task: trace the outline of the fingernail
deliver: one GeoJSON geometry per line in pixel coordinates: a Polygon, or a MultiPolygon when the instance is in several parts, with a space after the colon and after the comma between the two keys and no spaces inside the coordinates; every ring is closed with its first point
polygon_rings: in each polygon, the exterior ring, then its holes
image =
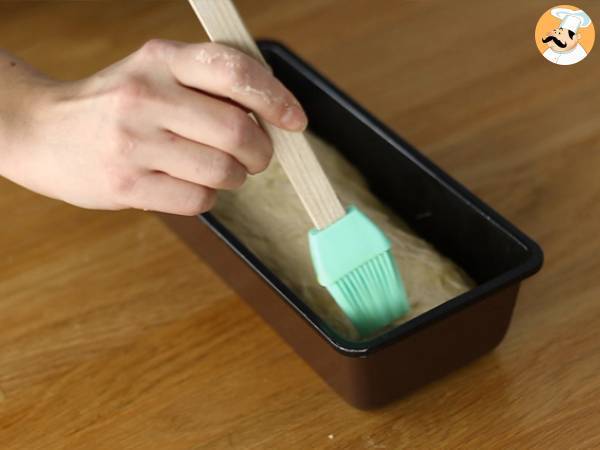
{"type": "Polygon", "coordinates": [[[300,131],[304,130],[307,125],[307,118],[304,112],[299,105],[289,105],[286,110],[281,119],[282,124],[287,128],[291,130],[300,131]]]}

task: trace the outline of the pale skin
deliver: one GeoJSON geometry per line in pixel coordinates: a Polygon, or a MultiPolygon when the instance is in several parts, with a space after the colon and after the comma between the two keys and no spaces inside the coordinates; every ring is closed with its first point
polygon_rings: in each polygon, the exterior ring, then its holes
{"type": "Polygon", "coordinates": [[[62,82],[50,79],[8,53],[0,51],[0,175],[35,192],[85,208],[113,210],[133,208],[193,216],[211,209],[219,189],[236,189],[242,185],[248,174],[256,174],[266,169],[273,155],[273,150],[268,136],[249,115],[248,110],[278,127],[292,131],[302,131],[308,121],[296,99],[262,64],[234,49],[213,43],[189,44],[154,39],[123,60],[83,80],[72,82],[62,82]]]}

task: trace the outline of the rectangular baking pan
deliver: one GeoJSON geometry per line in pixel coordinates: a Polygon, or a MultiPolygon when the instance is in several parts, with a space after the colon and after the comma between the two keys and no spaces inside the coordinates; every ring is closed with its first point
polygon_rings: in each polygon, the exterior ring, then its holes
{"type": "Polygon", "coordinates": [[[250,251],[209,212],[194,218],[161,214],[163,220],[264,318],[328,384],[352,405],[363,409],[381,406],[466,364],[496,347],[507,331],[521,281],[541,269],[543,254],[539,246],[344,94],[284,46],[273,41],[260,41],[259,46],[275,74],[300,100],[309,117],[311,131],[335,146],[365,176],[372,192],[399,215],[422,237],[463,268],[478,283],[475,288],[370,340],[358,342],[347,341],[338,335],[310,309],[250,251]]]}

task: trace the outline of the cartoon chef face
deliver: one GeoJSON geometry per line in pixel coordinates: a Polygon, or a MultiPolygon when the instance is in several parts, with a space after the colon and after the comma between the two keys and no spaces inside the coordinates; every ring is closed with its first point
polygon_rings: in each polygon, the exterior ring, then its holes
{"type": "Polygon", "coordinates": [[[542,38],[542,42],[546,44],[550,48],[556,52],[567,52],[575,48],[581,38],[581,34],[577,34],[572,30],[559,27],[549,32],[546,36],[542,38]]]}
{"type": "MultiPolygon", "coordinates": [[[[543,48],[541,43],[547,47],[541,54],[549,61],[558,65],[570,65],[578,63],[587,57],[587,51],[582,44],[582,35],[584,40],[591,39],[587,45],[593,44],[593,40],[594,32],[591,19],[584,11],[576,9],[564,7],[557,7],[550,10],[541,17],[543,18],[549,14],[560,21],[554,25],[539,27],[542,20],[541,18],[536,32],[539,48],[543,48]],[[591,36],[589,32],[579,30],[591,27],[591,36]],[[551,31],[547,31],[550,27],[554,27],[551,31]]],[[[555,19],[549,18],[551,22],[555,19]]]]}

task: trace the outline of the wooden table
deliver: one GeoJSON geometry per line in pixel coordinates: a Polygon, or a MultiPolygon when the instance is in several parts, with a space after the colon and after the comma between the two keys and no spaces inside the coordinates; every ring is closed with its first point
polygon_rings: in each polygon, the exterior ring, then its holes
{"type": "MultiPolygon", "coordinates": [[[[132,211],[112,213],[81,210],[28,192],[4,180],[0,183],[0,449],[152,449],[469,448],[600,448],[600,69],[600,48],[575,67],[552,66],[539,55],[532,40],[535,22],[550,4],[544,1],[238,0],[253,34],[282,40],[462,182],[540,242],[546,253],[545,269],[523,286],[511,330],[494,353],[382,410],[361,412],[346,405],[225,285],[151,214],[132,211]]],[[[0,2],[0,45],[61,79],[82,77],[127,55],[152,36],[194,42],[206,39],[185,1],[0,2]]],[[[581,0],[577,3],[600,23],[600,4],[581,0]]]]}

